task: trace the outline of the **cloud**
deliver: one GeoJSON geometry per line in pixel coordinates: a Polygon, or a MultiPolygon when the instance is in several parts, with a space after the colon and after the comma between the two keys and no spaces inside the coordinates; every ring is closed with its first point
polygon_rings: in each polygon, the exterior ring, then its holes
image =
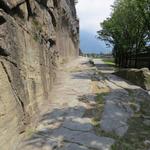
{"type": "Polygon", "coordinates": [[[81,43],[80,42],[80,47],[83,52],[90,53],[95,52],[93,53],[98,53],[103,52],[107,53],[111,51],[111,50],[110,46],[108,49],[106,46],[104,42],[97,39],[95,37],[93,34],[86,32],[88,31],[83,31],[83,29],[80,35],[80,39],[81,43]]]}
{"type": "Polygon", "coordinates": [[[77,5],[77,12],[80,19],[80,26],[81,30],[87,31],[92,33],[95,34],[96,34],[96,31],[100,29],[100,22],[101,22],[105,19],[110,16],[111,10],[111,5],[113,4],[114,0],[83,0],[79,0],[78,4],[77,5]]]}

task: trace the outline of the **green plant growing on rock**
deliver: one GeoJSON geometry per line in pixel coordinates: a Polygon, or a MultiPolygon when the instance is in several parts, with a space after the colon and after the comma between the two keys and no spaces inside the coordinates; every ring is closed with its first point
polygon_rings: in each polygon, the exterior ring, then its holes
{"type": "Polygon", "coordinates": [[[32,22],[32,24],[35,29],[35,30],[40,31],[42,31],[42,25],[35,19],[33,19],[32,22]]]}
{"type": "Polygon", "coordinates": [[[123,137],[118,139],[114,145],[112,146],[112,150],[146,150],[150,148],[150,144],[145,142],[146,141],[150,141],[150,123],[149,125],[144,123],[145,118],[150,118],[150,104],[149,100],[142,100],[144,101],[140,102],[140,110],[133,115],[133,117],[128,120],[128,122],[129,128],[127,132],[123,137]]]}
{"type": "Polygon", "coordinates": [[[36,42],[39,41],[39,37],[35,32],[33,35],[33,38],[36,42]]]}
{"type": "Polygon", "coordinates": [[[36,131],[36,129],[32,127],[31,128],[27,128],[26,131],[27,136],[31,137],[36,131]]]}
{"type": "Polygon", "coordinates": [[[96,103],[96,107],[95,116],[92,120],[92,123],[95,128],[99,128],[100,126],[100,119],[102,115],[104,108],[104,104],[105,104],[103,96],[107,95],[104,93],[100,94],[97,94],[95,98],[96,103]]]}
{"type": "Polygon", "coordinates": [[[102,115],[104,108],[105,103],[104,96],[108,95],[106,94],[108,93],[100,93],[102,94],[97,94],[95,98],[96,104],[95,116],[92,121],[94,127],[99,128],[100,126],[100,119],[102,115]]]}
{"type": "Polygon", "coordinates": [[[96,103],[96,111],[95,116],[92,121],[92,125],[93,123],[95,133],[100,136],[109,137],[114,139],[118,139],[119,138],[115,133],[111,132],[105,132],[105,131],[101,129],[100,125],[100,121],[102,114],[104,110],[105,101],[104,97],[107,96],[108,93],[100,93],[102,94],[97,94],[96,99],[95,97],[96,103]]]}
{"type": "Polygon", "coordinates": [[[42,32],[42,26],[35,18],[34,20],[33,18],[32,23],[34,30],[33,37],[35,41],[39,41],[40,40],[40,36],[39,33],[42,32]]]}

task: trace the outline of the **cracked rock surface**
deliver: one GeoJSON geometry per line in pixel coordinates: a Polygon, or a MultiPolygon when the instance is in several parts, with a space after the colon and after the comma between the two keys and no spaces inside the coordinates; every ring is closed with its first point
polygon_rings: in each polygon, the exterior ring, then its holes
{"type": "Polygon", "coordinates": [[[138,103],[139,101],[143,101],[145,99],[149,99],[149,97],[148,92],[138,86],[133,85],[127,81],[113,74],[111,74],[115,71],[110,67],[108,66],[101,60],[94,59],[94,63],[100,72],[103,73],[105,84],[110,88],[110,92],[104,97],[105,101],[105,104],[103,114],[101,118],[100,119],[100,123],[101,129],[107,132],[115,133],[117,135],[121,137],[124,136],[128,129],[128,120],[133,116],[134,112],[136,112],[140,111],[140,106],[138,103]],[[135,104],[133,105],[136,107],[136,111],[131,108],[131,104],[135,104]]]}
{"type": "MultiPolygon", "coordinates": [[[[51,96],[49,108],[49,111],[45,111],[41,117],[41,119],[37,126],[36,130],[26,139],[20,149],[25,150],[93,150],[111,150],[112,145],[114,145],[117,140],[116,136],[122,138],[128,131],[129,127],[128,120],[132,117],[134,113],[140,109],[140,104],[133,105],[137,108],[134,111],[131,104],[136,97],[137,102],[142,100],[143,97],[148,97],[148,93],[139,87],[130,84],[126,81],[112,74],[113,70],[110,69],[108,70],[104,63],[100,60],[94,60],[95,66],[91,66],[88,59],[81,57],[73,61],[64,67],[60,68],[59,79],[50,94],[51,96]],[[95,118],[99,118],[96,127],[93,121],[95,118]],[[100,97],[100,103],[97,102],[97,98],[98,94],[100,97]],[[103,99],[103,104],[100,94],[104,94],[103,99]],[[99,107],[100,110],[96,109],[98,105],[102,106],[102,103],[103,107],[99,107]],[[97,114],[97,111],[101,111],[101,114],[97,114]],[[99,131],[94,128],[98,128],[101,132],[97,132],[99,131]]],[[[149,125],[149,118],[145,116],[148,121],[145,120],[145,124],[149,125]]]]}
{"type": "Polygon", "coordinates": [[[95,102],[95,94],[92,89],[92,81],[91,79],[94,73],[94,68],[88,63],[88,59],[84,58],[80,58],[70,63],[60,71],[60,77],[51,93],[51,103],[49,112],[44,113],[36,129],[37,130],[32,133],[31,137],[26,140],[21,147],[22,150],[81,150],[110,150],[113,143],[114,145],[115,140],[109,137],[101,136],[96,133],[93,128],[92,120],[94,116],[86,116],[85,114],[88,109],[93,105],[92,101],[95,102]],[[86,101],[82,100],[83,96],[86,101]]]}
{"type": "Polygon", "coordinates": [[[57,77],[57,70],[60,65],[65,63],[69,60],[76,59],[79,55],[79,21],[76,14],[75,1],[73,0],[0,0],[0,134],[1,132],[0,141],[0,150],[15,150],[17,145],[19,144],[30,123],[33,126],[37,124],[40,113],[44,110],[49,103],[50,96],[49,94],[57,77]],[[43,110],[42,105],[46,105],[43,110]]]}

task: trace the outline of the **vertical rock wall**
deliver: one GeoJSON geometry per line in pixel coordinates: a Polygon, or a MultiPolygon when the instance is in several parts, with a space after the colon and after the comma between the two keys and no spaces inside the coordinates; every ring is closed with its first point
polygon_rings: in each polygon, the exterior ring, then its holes
{"type": "Polygon", "coordinates": [[[56,76],[56,70],[58,62],[75,57],[79,56],[79,23],[76,16],[75,4],[74,0],[1,0],[0,3],[0,134],[0,150],[15,150],[20,135],[24,132],[26,127],[29,123],[33,122],[38,114],[40,106],[42,102],[49,99],[49,92],[51,89],[56,76]]]}

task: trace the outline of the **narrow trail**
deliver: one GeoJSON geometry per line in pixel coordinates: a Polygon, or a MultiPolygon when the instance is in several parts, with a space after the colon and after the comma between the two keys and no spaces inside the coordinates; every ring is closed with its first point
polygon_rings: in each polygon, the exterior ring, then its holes
{"type": "Polygon", "coordinates": [[[134,113],[130,106],[130,102],[131,96],[129,90],[136,90],[135,98],[136,97],[140,98],[141,95],[147,96],[143,90],[136,86],[130,85],[125,81],[111,74],[112,69],[107,67],[102,61],[98,60],[94,60],[96,67],[91,65],[87,59],[81,57],[61,69],[59,76],[59,79],[51,92],[50,108],[48,112],[43,115],[36,129],[26,141],[25,141],[22,149],[25,150],[110,150],[116,139],[108,133],[113,132],[117,136],[123,136],[127,131],[129,127],[128,122],[127,124],[128,119],[132,117],[134,113]],[[101,97],[100,101],[96,99],[101,97]],[[97,109],[99,105],[101,110],[97,109]]]}

